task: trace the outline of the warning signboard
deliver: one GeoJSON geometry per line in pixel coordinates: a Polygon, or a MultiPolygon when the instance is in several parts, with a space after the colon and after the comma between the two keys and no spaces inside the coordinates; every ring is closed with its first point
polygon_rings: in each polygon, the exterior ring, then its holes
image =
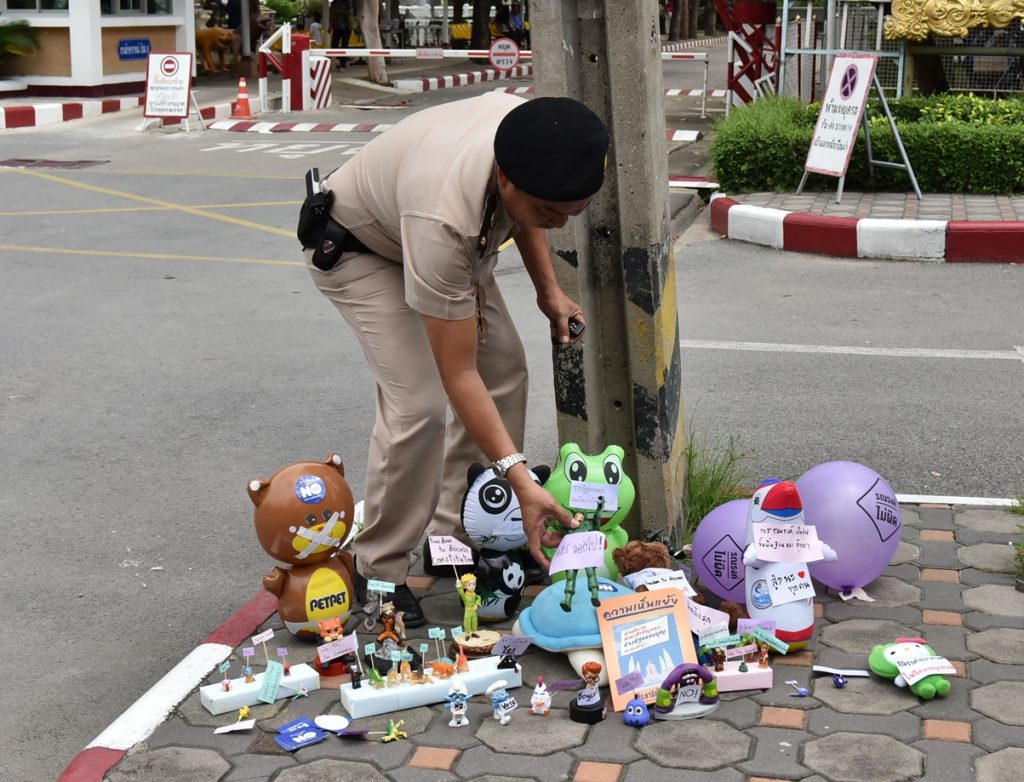
{"type": "Polygon", "coordinates": [[[491,45],[489,51],[489,61],[496,69],[504,71],[512,69],[519,63],[520,57],[520,50],[518,45],[511,39],[504,37],[495,40],[491,45]]]}
{"type": "Polygon", "coordinates": [[[174,117],[187,118],[189,111],[189,100],[192,66],[192,53],[182,52],[172,53],[149,53],[148,61],[144,116],[148,118],[161,117],[174,117]]]}
{"type": "Polygon", "coordinates": [[[846,173],[872,81],[878,57],[871,55],[842,54],[836,56],[805,165],[806,171],[841,177],[846,173]]]}

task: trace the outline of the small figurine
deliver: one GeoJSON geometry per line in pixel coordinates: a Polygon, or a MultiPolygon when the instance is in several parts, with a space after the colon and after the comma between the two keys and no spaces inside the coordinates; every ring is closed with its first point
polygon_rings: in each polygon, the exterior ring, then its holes
{"type": "Polygon", "coordinates": [[[718,684],[711,672],[702,665],[690,663],[683,663],[672,670],[662,683],[656,695],[654,707],[654,716],[659,719],[689,719],[705,716],[718,708],[719,702],[718,684]]]}
{"type": "Polygon", "coordinates": [[[467,573],[456,579],[456,589],[464,607],[463,629],[467,637],[473,637],[478,629],[477,609],[482,605],[482,597],[476,593],[477,581],[475,574],[467,573]]]}
{"type": "Polygon", "coordinates": [[[498,669],[503,669],[514,670],[518,669],[518,664],[516,656],[509,654],[503,654],[496,667],[498,669]]]}
{"type": "Polygon", "coordinates": [[[451,678],[455,673],[455,668],[451,663],[440,660],[436,660],[431,663],[431,668],[433,673],[440,678],[451,678]]]}
{"type": "Polygon", "coordinates": [[[383,743],[388,743],[400,739],[408,739],[408,734],[403,728],[404,724],[404,720],[395,721],[389,718],[387,725],[387,729],[384,735],[379,739],[383,743]]]}
{"type": "Polygon", "coordinates": [[[726,660],[724,649],[717,647],[712,652],[712,657],[714,669],[717,672],[721,672],[725,670],[725,658],[726,660]]]}
{"type": "Polygon", "coordinates": [[[627,726],[636,727],[642,727],[648,725],[651,719],[649,710],[644,700],[640,698],[635,697],[627,702],[624,713],[624,722],[627,726]]]}
{"type": "Polygon", "coordinates": [[[403,618],[404,612],[396,612],[395,607],[393,602],[385,602],[380,607],[379,621],[383,625],[384,629],[377,637],[377,642],[382,642],[389,638],[397,644],[401,644],[405,637],[405,630],[403,618]]]}
{"type": "Polygon", "coordinates": [[[456,659],[455,666],[456,671],[460,673],[468,672],[470,669],[469,663],[462,644],[459,644],[459,653],[456,659]]]}
{"type": "Polygon", "coordinates": [[[759,647],[758,667],[763,669],[769,667],[769,649],[767,644],[762,643],[759,647]]]}
{"type": "Polygon", "coordinates": [[[278,653],[283,667],[283,675],[288,676],[291,671],[290,665],[287,659],[288,653],[286,648],[283,647],[278,649],[278,653]]]}
{"type": "Polygon", "coordinates": [[[552,699],[550,694],[547,689],[542,676],[538,676],[537,682],[530,700],[530,711],[535,715],[547,716],[551,706],[552,699]]]}
{"type": "Polygon", "coordinates": [[[810,690],[807,688],[799,686],[798,682],[794,680],[785,682],[794,688],[795,692],[790,693],[790,697],[806,697],[810,695],[810,690]]]}
{"type": "Polygon", "coordinates": [[[231,682],[228,673],[230,666],[230,661],[226,661],[223,666],[223,671],[224,677],[222,683],[222,690],[228,693],[231,689],[231,682]]]}
{"type": "Polygon", "coordinates": [[[369,667],[368,679],[370,684],[376,689],[380,689],[385,687],[385,683],[380,673],[376,667],[369,667]]]}
{"type": "Polygon", "coordinates": [[[255,678],[252,666],[247,663],[243,668],[244,681],[247,683],[251,683],[255,682],[255,678]]]}
{"type": "MultiPolygon", "coordinates": [[[[906,687],[908,683],[898,665],[928,658],[936,658],[933,667],[938,666],[951,671],[955,671],[945,658],[938,657],[935,651],[921,638],[903,638],[891,644],[879,644],[874,647],[868,657],[868,666],[872,672],[881,677],[893,680],[898,687],[906,687]]],[[[920,698],[930,700],[937,696],[944,697],[950,692],[951,684],[942,673],[932,673],[913,681],[909,686],[911,691],[920,698]]]]}
{"type": "Polygon", "coordinates": [[[450,722],[448,723],[450,727],[459,727],[468,725],[467,711],[468,691],[465,684],[460,679],[453,679],[450,684],[445,702],[452,716],[450,722]]]}
{"type": "Polygon", "coordinates": [[[605,719],[607,712],[599,691],[598,686],[602,670],[601,664],[593,661],[588,661],[582,665],[581,671],[583,680],[585,686],[570,703],[570,718],[574,721],[586,724],[595,724],[605,719]]]}
{"type": "Polygon", "coordinates": [[[350,682],[353,690],[357,690],[361,688],[362,677],[362,673],[358,666],[350,667],[350,682]]]}
{"type": "Polygon", "coordinates": [[[833,684],[835,688],[840,689],[844,687],[848,684],[848,680],[840,674],[834,673],[832,676],[833,684]]]}
{"type": "MultiPolygon", "coordinates": [[[[342,639],[344,634],[343,627],[340,617],[336,616],[326,620],[319,620],[317,624],[323,644],[342,639]]],[[[340,675],[348,672],[349,668],[347,664],[339,658],[333,658],[327,661],[323,661],[319,654],[314,662],[314,668],[320,673],[326,675],[340,675]]]]}
{"type": "MultiPolygon", "coordinates": [[[[565,534],[572,534],[576,532],[584,532],[600,530],[600,516],[604,503],[603,497],[599,497],[592,519],[588,521],[582,512],[576,512],[573,517],[578,522],[578,526],[565,534]]],[[[571,612],[575,591],[578,569],[570,569],[565,572],[564,598],[560,605],[564,612],[571,612]]],[[[591,595],[591,604],[597,608],[600,604],[596,567],[585,567],[588,588],[591,595]]]]}
{"type": "Polygon", "coordinates": [[[241,721],[249,717],[250,711],[250,706],[243,706],[239,709],[238,716],[238,721],[241,721]]]}
{"type": "Polygon", "coordinates": [[[745,660],[742,660],[737,670],[741,673],[748,673],[749,669],[745,660]]]}
{"type": "Polygon", "coordinates": [[[486,688],[485,693],[490,699],[493,712],[493,718],[498,721],[502,725],[507,725],[511,719],[511,713],[518,705],[514,697],[509,694],[506,689],[508,685],[507,681],[503,680],[498,680],[486,688]]]}

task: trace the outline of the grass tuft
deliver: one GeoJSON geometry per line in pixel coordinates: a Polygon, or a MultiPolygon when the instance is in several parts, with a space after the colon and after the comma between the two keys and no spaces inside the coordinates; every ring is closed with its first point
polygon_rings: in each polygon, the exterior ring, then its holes
{"type": "Polygon", "coordinates": [[[683,530],[684,542],[690,542],[699,523],[710,511],[724,503],[745,495],[745,489],[751,485],[751,477],[745,465],[750,456],[740,448],[739,438],[733,435],[712,435],[706,427],[698,429],[692,420],[687,425],[686,464],[686,496],[683,507],[684,526],[683,530]]]}

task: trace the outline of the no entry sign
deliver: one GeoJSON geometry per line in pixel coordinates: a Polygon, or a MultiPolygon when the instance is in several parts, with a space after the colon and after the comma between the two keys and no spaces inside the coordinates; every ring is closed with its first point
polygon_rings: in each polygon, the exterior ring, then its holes
{"type": "Polygon", "coordinates": [[[520,57],[520,50],[517,44],[513,40],[503,37],[495,40],[491,45],[489,51],[489,61],[495,68],[502,71],[511,69],[519,63],[520,57]]]}

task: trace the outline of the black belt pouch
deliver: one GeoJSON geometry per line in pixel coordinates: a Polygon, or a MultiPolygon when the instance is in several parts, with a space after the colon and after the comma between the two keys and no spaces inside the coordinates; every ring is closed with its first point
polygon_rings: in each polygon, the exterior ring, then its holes
{"type": "Polygon", "coordinates": [[[343,247],[349,234],[345,228],[330,217],[330,209],[334,199],[333,191],[326,193],[317,193],[306,198],[301,207],[296,234],[303,248],[313,250],[312,262],[315,267],[323,271],[328,271],[333,268],[344,251],[343,247]]]}

